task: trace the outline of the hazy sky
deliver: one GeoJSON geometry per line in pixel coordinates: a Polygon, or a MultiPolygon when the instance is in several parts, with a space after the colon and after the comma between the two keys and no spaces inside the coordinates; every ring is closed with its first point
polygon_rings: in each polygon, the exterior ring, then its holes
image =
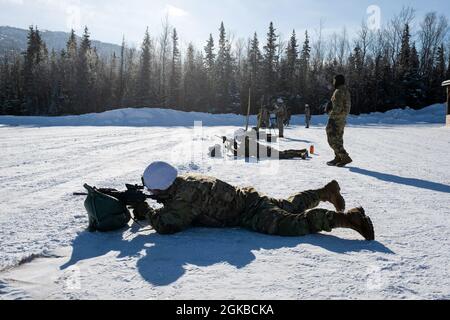
{"type": "Polygon", "coordinates": [[[382,23],[400,11],[403,5],[410,5],[416,9],[418,21],[427,11],[437,11],[448,16],[450,11],[450,0],[380,0],[376,1],[358,0],[172,0],[168,1],[158,0],[0,0],[0,25],[7,25],[25,28],[31,24],[38,25],[40,29],[67,31],[73,26],[80,34],[82,26],[88,25],[92,34],[92,38],[107,42],[120,43],[123,33],[129,42],[136,44],[141,42],[146,26],[150,27],[150,32],[154,36],[160,32],[163,18],[169,14],[170,23],[178,29],[183,45],[192,40],[196,45],[203,45],[210,32],[217,36],[219,24],[223,20],[227,28],[237,37],[248,37],[256,30],[261,37],[265,35],[269,22],[273,21],[280,34],[286,39],[294,28],[302,39],[304,30],[308,28],[313,37],[320,24],[321,18],[326,33],[342,30],[345,25],[350,33],[370,17],[366,9],[373,4],[379,7],[382,23]]]}

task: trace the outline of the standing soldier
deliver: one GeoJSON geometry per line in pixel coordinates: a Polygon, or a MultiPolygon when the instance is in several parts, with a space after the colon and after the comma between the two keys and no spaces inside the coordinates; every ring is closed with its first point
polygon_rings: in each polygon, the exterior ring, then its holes
{"type": "Polygon", "coordinates": [[[306,103],[305,108],[305,116],[306,128],[310,128],[311,121],[312,117],[311,109],[308,103],[307,105],[306,103]]]}
{"type": "Polygon", "coordinates": [[[347,152],[344,147],[344,132],[347,121],[347,118],[351,110],[351,95],[345,83],[345,77],[342,75],[337,75],[334,79],[334,83],[335,91],[331,100],[332,106],[331,110],[329,110],[329,121],[327,127],[327,133],[329,145],[335,151],[335,159],[327,163],[330,166],[344,167],[353,161],[347,152]]]}
{"type": "Polygon", "coordinates": [[[280,97],[277,101],[275,111],[277,119],[277,124],[279,131],[279,136],[280,138],[284,138],[284,123],[287,116],[286,105],[285,107],[284,100],[281,98],[280,97]]]}
{"type": "Polygon", "coordinates": [[[286,106],[286,116],[284,120],[285,127],[290,126],[290,124],[292,117],[292,109],[293,108],[286,106]]]}
{"type": "Polygon", "coordinates": [[[269,128],[270,126],[270,113],[267,107],[262,107],[262,108],[258,116],[258,129],[263,128],[269,128]]]}

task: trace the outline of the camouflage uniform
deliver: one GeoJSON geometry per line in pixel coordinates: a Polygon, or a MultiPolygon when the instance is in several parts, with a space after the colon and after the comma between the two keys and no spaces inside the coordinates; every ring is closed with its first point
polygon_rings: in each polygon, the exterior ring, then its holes
{"type": "Polygon", "coordinates": [[[258,115],[258,128],[269,128],[270,126],[270,113],[268,109],[264,107],[260,112],[258,115]]]}
{"type": "Polygon", "coordinates": [[[279,131],[279,137],[282,138],[284,137],[284,128],[285,120],[287,117],[287,111],[285,105],[281,105],[280,107],[279,105],[277,110],[276,108],[277,123],[279,131]]]}
{"type": "Polygon", "coordinates": [[[241,227],[265,234],[284,236],[302,236],[323,231],[332,231],[335,212],[321,209],[309,210],[318,206],[320,202],[319,191],[307,191],[296,195],[286,200],[278,200],[262,195],[252,188],[236,188],[222,181],[209,177],[193,175],[178,177],[172,187],[158,195],[158,201],[165,206],[158,210],[148,209],[149,222],[159,234],[173,234],[187,229],[194,226],[199,227],[213,227],[217,228],[230,227],[241,227]]]}
{"type": "Polygon", "coordinates": [[[235,141],[234,146],[230,143],[226,143],[225,147],[228,151],[232,151],[237,157],[253,158],[262,159],[269,158],[283,160],[290,160],[298,158],[306,159],[309,155],[307,149],[297,150],[290,150],[280,151],[272,147],[260,144],[256,139],[256,137],[246,136],[243,142],[239,142],[235,141]]]}
{"type": "Polygon", "coordinates": [[[333,149],[335,153],[336,159],[342,159],[349,155],[348,154],[344,147],[344,131],[346,124],[348,116],[351,110],[351,96],[349,91],[345,85],[340,85],[335,91],[332,98],[333,108],[329,116],[329,121],[327,127],[327,133],[329,145],[333,149]]]}
{"type": "Polygon", "coordinates": [[[306,159],[308,156],[309,155],[307,150],[305,149],[301,149],[303,150],[291,150],[279,151],[279,159],[282,160],[289,160],[299,158],[306,159]]]}
{"type": "Polygon", "coordinates": [[[311,108],[310,107],[306,107],[305,110],[305,118],[306,128],[310,128],[310,126],[312,118],[311,108]]]}

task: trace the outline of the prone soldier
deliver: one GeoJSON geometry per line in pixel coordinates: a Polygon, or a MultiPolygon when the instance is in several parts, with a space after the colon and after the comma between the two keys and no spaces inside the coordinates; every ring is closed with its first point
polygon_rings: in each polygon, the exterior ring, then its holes
{"type": "Polygon", "coordinates": [[[140,207],[140,215],[146,215],[152,227],[160,234],[174,234],[192,227],[211,227],[215,228],[240,227],[264,234],[283,236],[303,236],[324,231],[329,232],[337,228],[346,228],[354,230],[370,241],[376,239],[372,222],[365,212],[363,208],[353,209],[345,213],[345,201],[340,192],[341,188],[335,180],[331,182],[321,189],[305,191],[294,195],[287,199],[275,199],[262,194],[251,187],[247,188],[237,188],[215,178],[198,175],[189,175],[179,176],[177,170],[169,164],[162,162],[155,162],[146,169],[143,179],[145,186],[153,194],[153,198],[163,205],[162,209],[155,210],[145,203],[140,207]],[[334,205],[336,211],[316,208],[322,202],[328,202],[334,205]]]}

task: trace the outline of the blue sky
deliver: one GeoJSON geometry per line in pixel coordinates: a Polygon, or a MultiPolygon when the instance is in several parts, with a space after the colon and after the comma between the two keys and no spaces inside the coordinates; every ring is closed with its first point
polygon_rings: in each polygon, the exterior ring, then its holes
{"type": "Polygon", "coordinates": [[[313,35],[318,28],[322,19],[325,34],[342,30],[345,26],[351,35],[368,17],[366,10],[371,5],[376,5],[380,8],[382,24],[401,10],[402,6],[409,5],[417,9],[417,22],[421,19],[426,12],[435,11],[448,16],[450,11],[450,1],[440,0],[380,0],[376,1],[358,0],[219,0],[130,0],[126,1],[112,0],[0,0],[0,24],[26,28],[30,24],[38,25],[42,29],[68,31],[72,25],[80,32],[82,26],[88,25],[93,38],[107,42],[120,43],[123,33],[130,43],[140,43],[147,25],[154,36],[160,32],[163,18],[168,14],[171,24],[178,28],[182,42],[185,46],[189,40],[201,47],[212,31],[216,36],[219,23],[223,20],[227,28],[234,34],[235,38],[246,37],[257,31],[261,38],[266,34],[269,21],[273,21],[278,31],[286,39],[295,28],[301,39],[306,28],[313,35]]]}

